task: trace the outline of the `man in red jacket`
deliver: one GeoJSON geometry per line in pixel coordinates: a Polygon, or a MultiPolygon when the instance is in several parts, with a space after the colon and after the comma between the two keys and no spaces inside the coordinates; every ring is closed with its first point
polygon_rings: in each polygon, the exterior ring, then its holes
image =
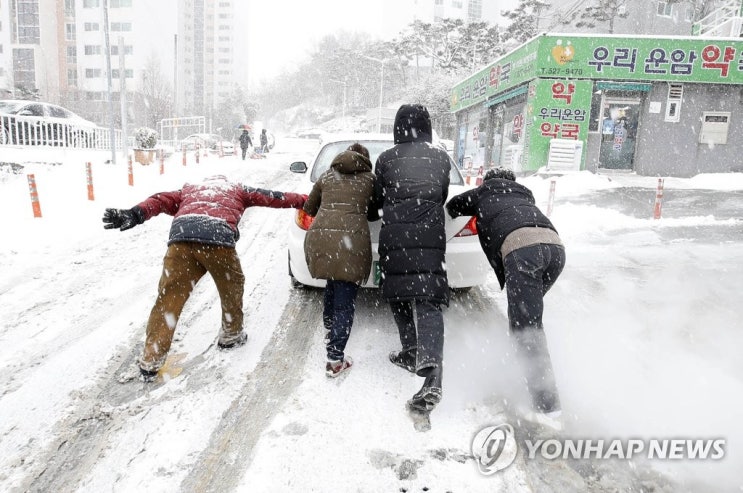
{"type": "Polygon", "coordinates": [[[139,363],[142,380],[152,381],[165,362],[180,314],[195,285],[207,272],[212,276],[220,296],[222,311],[222,322],[218,342],[219,347],[225,349],[243,345],[248,337],[243,330],[243,296],[245,279],[235,247],[239,235],[238,224],[246,208],[254,206],[277,208],[303,208],[307,195],[253,188],[229,181],[226,177],[220,175],[207,178],[201,183],[187,183],[178,191],[156,193],[131,209],[106,209],[103,219],[105,229],[119,228],[123,232],[161,213],[174,216],[170,231],[167,251],[163,263],[163,269],[158,289],[158,295],[147,324],[145,348],[139,363]]]}

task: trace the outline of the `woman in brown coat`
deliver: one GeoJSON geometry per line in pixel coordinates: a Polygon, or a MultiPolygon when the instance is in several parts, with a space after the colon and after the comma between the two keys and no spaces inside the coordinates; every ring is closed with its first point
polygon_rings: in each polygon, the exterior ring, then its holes
{"type": "Polygon", "coordinates": [[[354,316],[356,295],[359,287],[369,276],[372,257],[370,236],[367,218],[374,185],[374,177],[368,151],[363,145],[356,143],[334,158],[329,169],[317,180],[304,206],[304,211],[315,218],[305,238],[305,254],[310,273],[314,278],[327,280],[324,296],[323,323],[329,334],[326,346],[327,352],[326,374],[330,377],[335,377],[352,366],[352,360],[344,355],[354,316]]]}

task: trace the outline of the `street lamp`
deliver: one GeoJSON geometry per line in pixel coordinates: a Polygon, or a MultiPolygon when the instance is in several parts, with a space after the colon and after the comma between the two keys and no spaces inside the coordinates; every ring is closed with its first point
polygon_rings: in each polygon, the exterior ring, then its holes
{"type": "Polygon", "coordinates": [[[378,113],[378,119],[377,132],[381,134],[381,119],[383,99],[383,92],[384,70],[384,66],[389,60],[387,59],[383,60],[367,56],[362,54],[361,57],[375,62],[380,64],[381,69],[380,86],[379,104],[378,113]]]}

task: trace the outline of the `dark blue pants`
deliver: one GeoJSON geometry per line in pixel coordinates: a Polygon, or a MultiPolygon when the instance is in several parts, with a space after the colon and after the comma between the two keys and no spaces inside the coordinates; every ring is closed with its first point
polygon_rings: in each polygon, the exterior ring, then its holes
{"type": "Polygon", "coordinates": [[[355,301],[359,286],[350,282],[328,280],[324,293],[324,301],[323,322],[326,329],[330,330],[329,341],[326,346],[328,360],[335,361],[343,360],[345,348],[349,338],[355,311],[355,301]]]}
{"type": "Polygon", "coordinates": [[[431,368],[441,367],[443,359],[444,327],[443,315],[440,305],[431,301],[423,300],[417,300],[413,302],[389,302],[398,329],[403,351],[416,350],[416,373],[420,376],[425,376],[431,368]],[[415,305],[415,317],[413,311],[413,305],[415,305]]]}
{"type": "Polygon", "coordinates": [[[510,331],[515,343],[517,352],[523,362],[526,381],[535,409],[545,412],[560,410],[559,396],[543,327],[542,319],[544,306],[543,297],[558,278],[565,264],[565,252],[563,246],[548,244],[537,244],[515,250],[505,257],[504,262],[510,331]]]}

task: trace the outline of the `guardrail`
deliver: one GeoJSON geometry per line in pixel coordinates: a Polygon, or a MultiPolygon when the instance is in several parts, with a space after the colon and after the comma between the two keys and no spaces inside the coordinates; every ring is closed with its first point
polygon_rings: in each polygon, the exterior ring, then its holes
{"type": "MultiPolygon", "coordinates": [[[[21,146],[39,146],[39,145],[106,150],[111,148],[110,135],[110,128],[83,126],[72,123],[63,123],[40,117],[9,115],[0,115],[0,146],[6,145],[21,146]]],[[[122,146],[122,130],[115,130],[115,147],[119,150],[122,146]]]]}

